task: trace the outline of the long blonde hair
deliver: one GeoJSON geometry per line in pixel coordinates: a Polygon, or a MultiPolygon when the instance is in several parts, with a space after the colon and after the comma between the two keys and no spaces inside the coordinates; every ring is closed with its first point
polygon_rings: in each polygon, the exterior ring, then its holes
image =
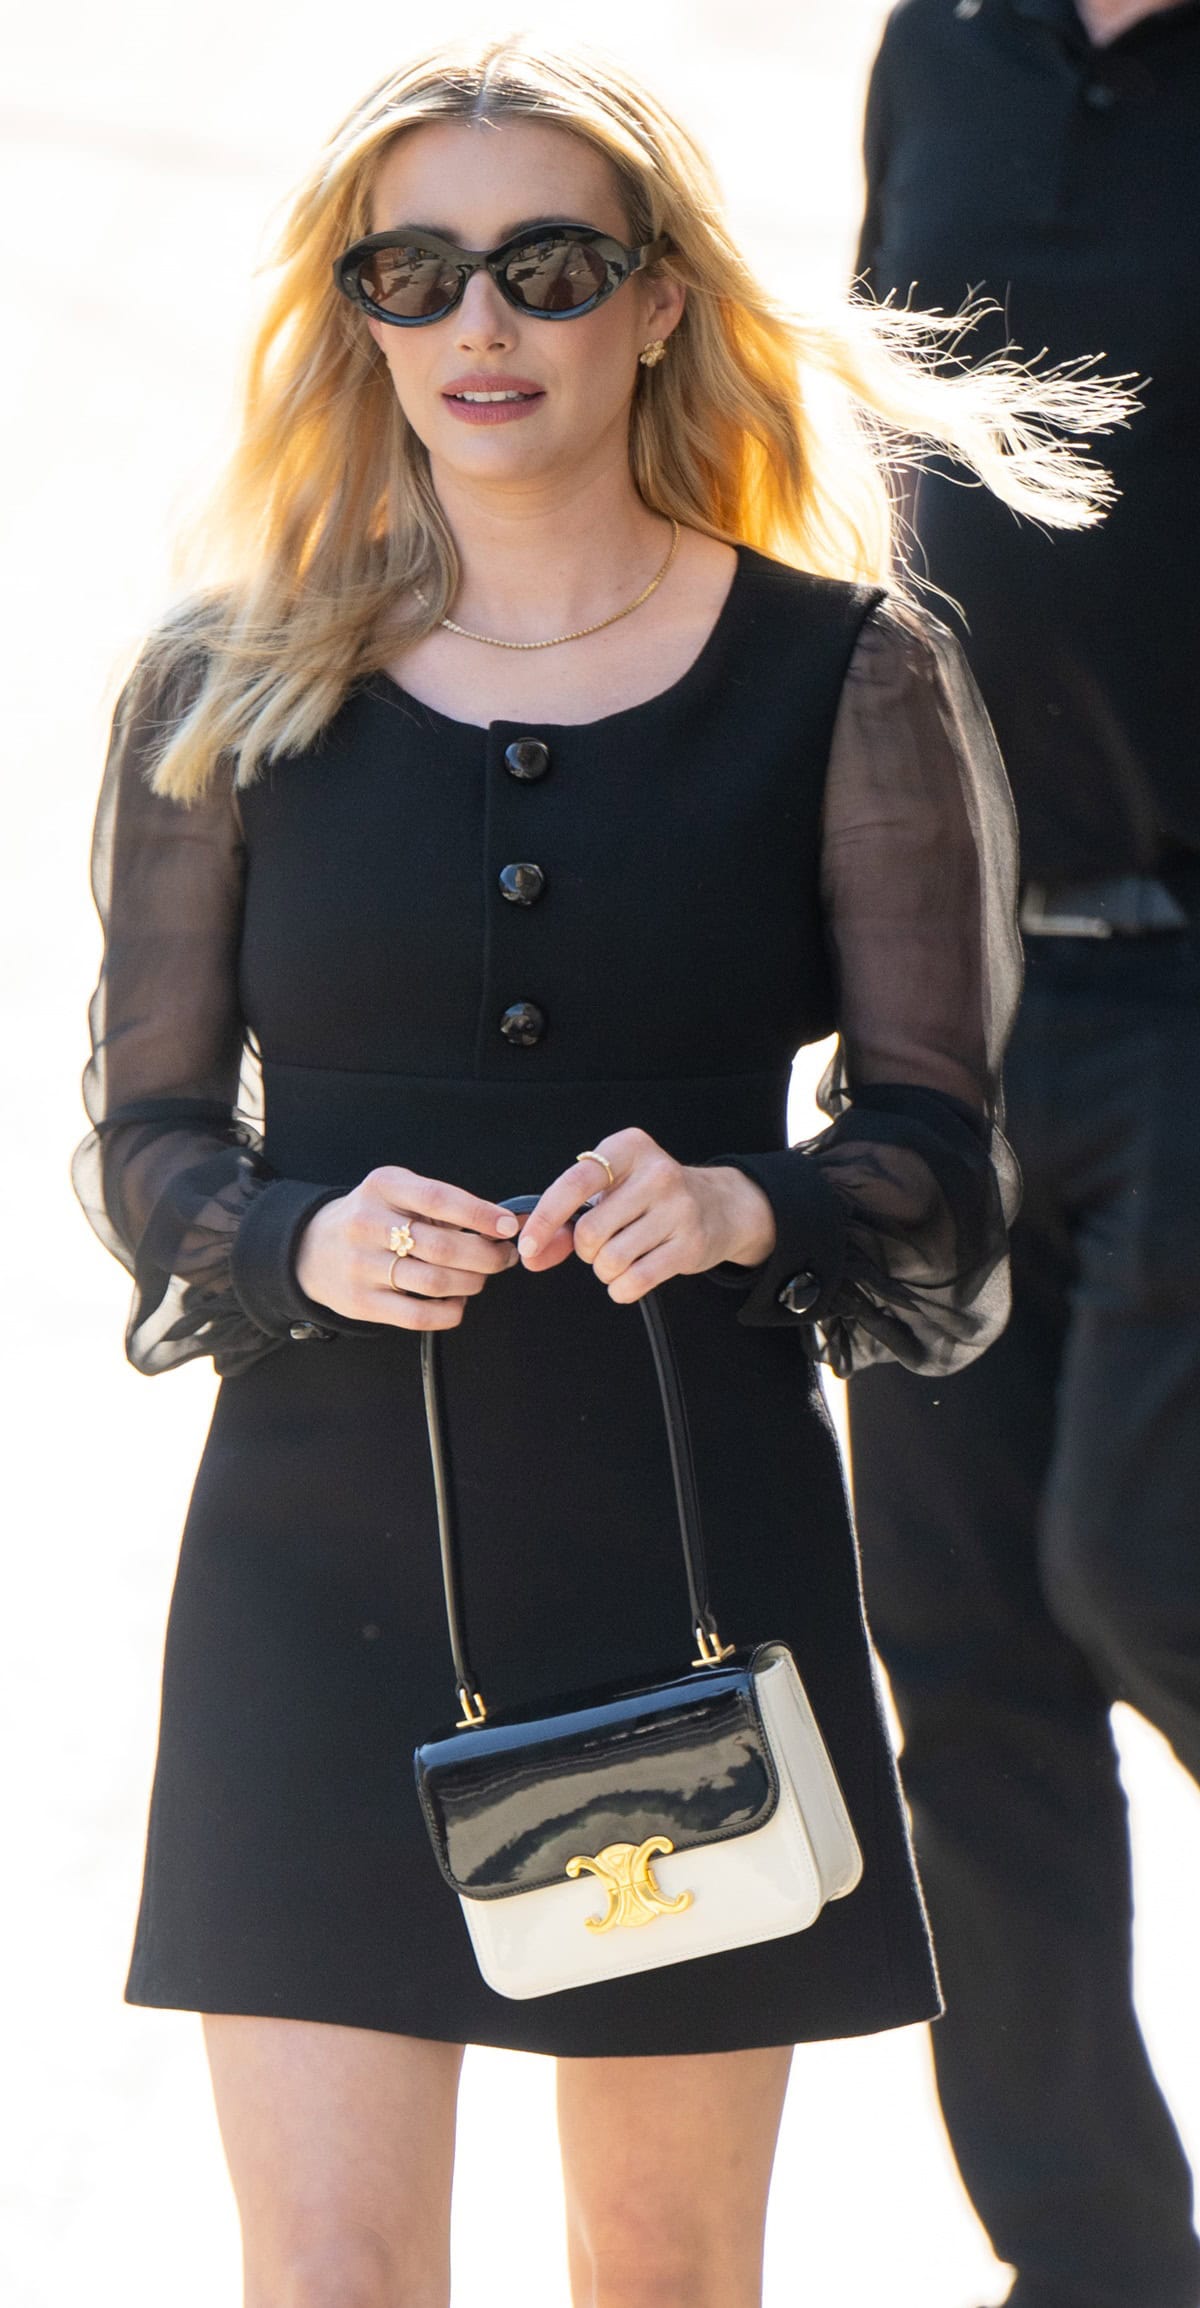
{"type": "Polygon", "coordinates": [[[401,412],[386,364],[363,320],[333,289],[333,259],[371,226],[371,189],[382,157],[397,137],[426,122],[527,116],[565,128],[603,151],[615,169],[635,244],[669,235],[665,265],[686,284],[688,298],[665,364],[639,372],[630,425],[631,474],[646,505],[697,530],[834,578],[895,583],[901,563],[891,477],[900,463],[944,450],[1017,511],[1053,525],[1083,528],[1099,519],[1112,494],[1106,473],[1062,438],[1121,422],[1131,405],[1120,384],[1081,376],[1080,365],[1038,373],[1001,358],[969,367],[956,354],[963,321],[853,303],[823,319],[793,315],[764,291],[728,234],[710,164],[688,133],[618,62],[585,49],[566,55],[524,36],[481,46],[446,46],[397,71],[360,104],[334,136],[294,203],[277,249],[278,280],[251,354],[240,442],[200,537],[209,559],[206,581],[153,636],[141,665],[160,698],[176,690],[181,711],[165,714],[155,787],[185,802],[202,791],[219,757],[231,758],[244,785],[269,761],[312,744],[354,683],[440,623],[460,582],[455,546],[432,484],[427,452],[401,412]]]}

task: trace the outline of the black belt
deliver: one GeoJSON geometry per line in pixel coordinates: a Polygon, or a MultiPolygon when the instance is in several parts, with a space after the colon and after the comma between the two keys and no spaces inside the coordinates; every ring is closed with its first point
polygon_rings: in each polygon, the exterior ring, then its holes
{"type": "Polygon", "coordinates": [[[1020,929],[1027,935],[1103,938],[1147,935],[1187,929],[1192,916],[1163,881],[1148,876],[1130,875],[1053,887],[1036,882],[1025,885],[1019,912],[1020,929]]]}

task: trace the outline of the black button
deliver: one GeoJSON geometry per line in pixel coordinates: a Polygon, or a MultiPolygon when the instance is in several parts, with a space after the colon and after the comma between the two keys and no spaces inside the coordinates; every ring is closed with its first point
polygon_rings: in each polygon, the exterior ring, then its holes
{"type": "Polygon", "coordinates": [[[546,1014],[535,1004],[524,1000],[509,1005],[502,1014],[498,1024],[505,1039],[516,1046],[531,1047],[540,1041],[546,1030],[546,1014]]]}
{"type": "Polygon", "coordinates": [[[549,749],[543,742],[531,739],[513,741],[506,749],[504,759],[508,774],[523,782],[536,782],[546,775],[550,766],[549,749]]]}
{"type": "Polygon", "coordinates": [[[811,1270],[806,1269],[791,1278],[777,1293],[777,1302],[788,1310],[798,1315],[809,1313],[819,1299],[821,1292],[821,1283],[811,1270]]]}
{"type": "Polygon", "coordinates": [[[545,876],[542,869],[534,862],[509,863],[501,869],[498,879],[502,895],[512,903],[525,907],[533,905],[544,894],[545,876]]]}
{"type": "Polygon", "coordinates": [[[1084,99],[1090,108],[1100,111],[1111,109],[1117,101],[1115,89],[1109,84],[1097,81],[1087,84],[1084,91],[1084,99]]]}

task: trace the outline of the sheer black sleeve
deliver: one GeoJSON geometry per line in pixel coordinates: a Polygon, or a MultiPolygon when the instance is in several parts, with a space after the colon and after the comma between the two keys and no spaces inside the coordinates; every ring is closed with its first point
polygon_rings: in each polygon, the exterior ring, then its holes
{"type": "Polygon", "coordinates": [[[222,1375],[236,1374],[291,1335],[326,1336],[356,1326],[307,1300],[295,1280],[291,1253],[305,1221],[337,1189],[274,1177],[263,1160],[251,1111],[257,1106],[257,1066],[238,1006],[237,965],[243,886],[243,844],[231,774],[223,767],[203,798],[186,807],[153,793],[147,777],[170,719],[186,709],[187,676],[153,684],[139,668],[122,694],[114,720],[95,829],[92,882],[105,934],[104,963],[90,1012],[93,1052],[83,1086],[92,1131],[77,1150],[72,1171],[76,1191],[95,1231],[135,1277],[126,1351],[136,1368],[152,1374],[209,1352],[222,1375]]]}
{"type": "Polygon", "coordinates": [[[1020,1197],[1016,1164],[1001,1132],[1001,1064],[1020,990],[1021,962],[1016,920],[1017,832],[1007,782],[986,714],[956,641],[934,619],[886,600],[866,620],[848,672],[832,744],[823,827],[822,890],[838,1000],[839,1045],[817,1097],[832,1126],[785,1152],[727,1157],[765,1188],[775,1211],[778,1239],[771,1257],[753,1275],[739,1318],[750,1323],[806,1322],[812,1350],[842,1374],[887,1357],[932,1376],[967,1364],[995,1338],[1008,1312],[1007,1230],[1020,1197]]]}

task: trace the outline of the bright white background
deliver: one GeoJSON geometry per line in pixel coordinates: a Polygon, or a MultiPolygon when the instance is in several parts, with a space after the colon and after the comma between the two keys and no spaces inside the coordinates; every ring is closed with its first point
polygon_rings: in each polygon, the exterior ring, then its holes
{"type": "MultiPolygon", "coordinates": [[[[212,1395],[198,1368],[149,1387],[120,1360],[125,1283],[88,1235],[65,1186],[67,1153],[83,1127],[76,1086],[98,943],[86,893],[86,842],[115,677],[167,593],[169,537],[227,439],[236,367],[272,213],[341,114],[435,27],[506,30],[493,10],[229,0],[173,11],[155,0],[65,1],[10,18],[0,112],[3,520],[4,964],[0,990],[6,1058],[3,1378],[9,1579],[0,1662],[6,1875],[3,1960],[7,2106],[0,2148],[0,2291],[11,2308],[114,2301],[122,2308],[236,2308],[237,2242],[193,2017],[127,2011],[119,2001],[135,1902],[155,1726],[161,1640],[179,1526],[212,1395]]],[[[877,0],[609,0],[561,0],[559,37],[602,37],[637,61],[714,151],[737,228],[765,273],[799,301],[838,292],[854,241],[862,80],[883,13],[877,0]]],[[[1005,2290],[953,2173],[930,2089],[923,2031],[799,2053],[779,2159],[766,2290],[770,2308],[972,2308],[1005,2290]]],[[[548,2065],[480,2052],[467,2067],[457,2208],[456,2302],[564,2304],[548,2065]]],[[[1156,2057],[1193,2151],[1200,2150],[1200,2017],[1194,1959],[1200,1891],[1200,1804],[1157,1740],[1130,1718],[1120,1728],[1137,1821],[1141,2003],[1156,2057]]]]}

